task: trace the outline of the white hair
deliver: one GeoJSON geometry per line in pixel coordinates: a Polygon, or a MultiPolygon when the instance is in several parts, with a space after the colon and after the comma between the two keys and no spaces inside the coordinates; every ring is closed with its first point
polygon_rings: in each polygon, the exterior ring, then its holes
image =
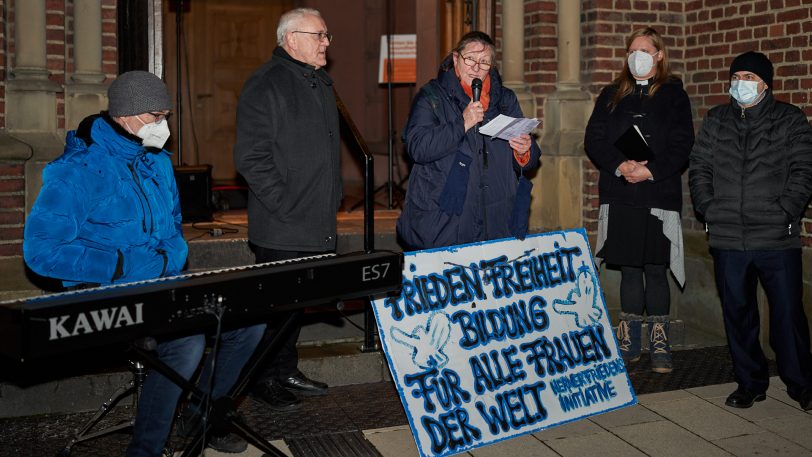
{"type": "Polygon", "coordinates": [[[291,27],[297,23],[302,18],[307,15],[311,15],[321,17],[320,11],[310,8],[297,8],[283,14],[280,18],[277,30],[277,44],[281,46],[284,44],[285,35],[289,32],[291,27]]]}

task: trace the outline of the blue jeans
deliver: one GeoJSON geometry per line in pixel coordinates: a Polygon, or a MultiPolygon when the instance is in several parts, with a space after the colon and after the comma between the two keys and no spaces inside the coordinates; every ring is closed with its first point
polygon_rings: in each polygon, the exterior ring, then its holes
{"type": "Polygon", "coordinates": [[[799,249],[746,251],[712,249],[715,267],[717,285],[722,303],[725,328],[737,383],[753,393],[762,393],[766,391],[769,382],[767,361],[759,340],[760,317],[756,297],[757,281],[763,286],[769,303],[769,342],[775,353],[779,376],[786,385],[790,397],[797,400],[804,391],[812,388],[812,355],[809,350],[810,338],[807,321],[803,306],[802,255],[799,249]]]}
{"type": "MultiPolygon", "coordinates": [[[[146,377],[138,404],[132,439],[126,451],[126,457],[160,457],[171,429],[176,407],[182,392],[181,388],[159,373],[152,371],[146,377]]],[[[264,333],[265,323],[222,333],[216,361],[208,356],[201,374],[199,386],[204,393],[208,390],[212,362],[215,362],[214,382],[212,388],[212,398],[216,399],[228,394],[238,379],[243,367],[253,353],[264,333]]],[[[199,334],[163,342],[158,345],[157,352],[159,359],[187,380],[195,373],[205,350],[206,338],[204,334],[199,334]]]]}

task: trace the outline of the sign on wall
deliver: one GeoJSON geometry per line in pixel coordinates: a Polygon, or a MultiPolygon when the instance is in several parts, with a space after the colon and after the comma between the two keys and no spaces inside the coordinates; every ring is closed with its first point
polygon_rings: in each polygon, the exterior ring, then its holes
{"type": "Polygon", "coordinates": [[[421,456],[445,456],[637,403],[615,340],[584,229],[530,235],[524,240],[503,240],[405,254],[402,294],[375,300],[373,304],[385,353],[421,456]]]}
{"type": "Polygon", "coordinates": [[[381,35],[379,62],[379,83],[382,84],[390,82],[395,83],[416,83],[416,34],[396,34],[394,35],[381,35]],[[389,78],[390,61],[391,57],[391,82],[389,78]],[[390,39],[391,41],[391,54],[389,49],[390,39]]]}

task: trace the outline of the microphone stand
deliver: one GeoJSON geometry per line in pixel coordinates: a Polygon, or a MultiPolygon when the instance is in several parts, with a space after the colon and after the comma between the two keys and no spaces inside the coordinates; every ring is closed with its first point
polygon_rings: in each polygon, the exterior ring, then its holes
{"type": "Polygon", "coordinates": [[[176,137],[177,143],[176,149],[178,166],[183,166],[183,127],[182,123],[183,119],[182,98],[182,63],[181,56],[182,48],[181,44],[182,36],[182,17],[184,0],[176,0],[176,46],[177,50],[176,61],[176,103],[175,116],[177,124],[177,133],[176,137]]]}

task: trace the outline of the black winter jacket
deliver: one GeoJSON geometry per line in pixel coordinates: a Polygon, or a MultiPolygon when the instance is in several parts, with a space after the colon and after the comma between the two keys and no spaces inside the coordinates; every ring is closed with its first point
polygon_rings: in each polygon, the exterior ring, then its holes
{"type": "Polygon", "coordinates": [[[294,60],[281,47],[275,49],[273,58],[257,70],[245,83],[238,103],[234,157],[236,167],[245,179],[250,189],[248,204],[249,238],[253,244],[268,248],[294,251],[321,252],[334,250],[336,245],[336,214],[342,195],[340,168],[340,138],[338,113],[331,79],[324,70],[294,60]]]}
{"type": "Polygon", "coordinates": [[[713,108],[707,114],[690,157],[689,185],[695,209],[704,218],[708,229],[710,246],[719,249],[742,250],[770,250],[800,248],[800,221],[812,195],[812,127],[803,112],[795,106],[777,101],[769,91],[763,100],[755,106],[743,110],[733,98],[730,103],[713,108]]]}
{"type": "Polygon", "coordinates": [[[618,89],[617,85],[607,86],[599,95],[585,132],[585,151],[600,171],[599,184],[599,199],[601,204],[615,204],[643,208],[657,208],[680,212],[682,205],[682,186],[681,175],[687,165],[694,138],[690,101],[679,79],[670,79],[651,97],[646,96],[648,86],[637,85],[634,92],[621,99],[620,103],[610,113],[608,104],[618,89]],[[653,153],[653,158],[647,165],[654,179],[632,184],[615,175],[615,171],[626,158],[613,144],[632,124],[636,124],[640,129],[653,153]]]}

